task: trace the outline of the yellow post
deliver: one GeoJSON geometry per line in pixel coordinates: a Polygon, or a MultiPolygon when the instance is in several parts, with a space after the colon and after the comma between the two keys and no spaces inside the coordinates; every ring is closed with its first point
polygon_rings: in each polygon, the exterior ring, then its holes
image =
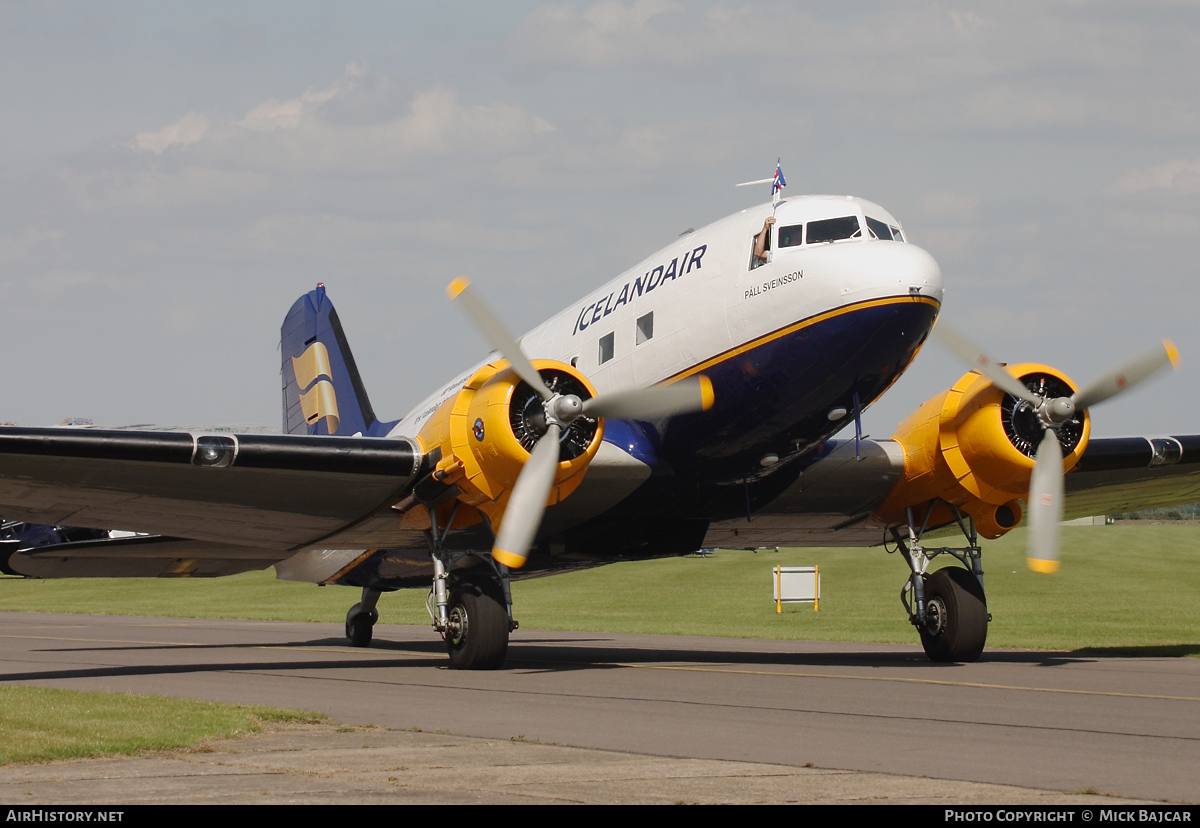
{"type": "Polygon", "coordinates": [[[819,571],[819,565],[814,565],[815,582],[814,611],[819,611],[820,580],[819,571]]]}
{"type": "Polygon", "coordinates": [[[776,581],[775,585],[776,597],[776,613],[782,613],[782,607],[781,596],[782,592],[781,587],[781,566],[774,566],[774,573],[776,581]]]}

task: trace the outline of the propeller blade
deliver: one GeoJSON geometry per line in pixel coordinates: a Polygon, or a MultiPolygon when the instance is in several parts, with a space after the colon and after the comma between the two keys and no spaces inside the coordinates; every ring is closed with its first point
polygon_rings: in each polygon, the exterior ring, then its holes
{"type": "Polygon", "coordinates": [[[1044,435],[1037,452],[1031,477],[1029,495],[1029,533],[1027,557],[1027,565],[1036,572],[1051,573],[1056,572],[1060,565],[1058,546],[1060,526],[1063,517],[1064,489],[1063,461],[1062,448],[1055,431],[1049,428],[1044,431],[1044,435]]]}
{"type": "Polygon", "coordinates": [[[1017,398],[1025,401],[1036,407],[1041,404],[1041,399],[1028,390],[1021,381],[1008,372],[1003,366],[997,364],[975,344],[961,333],[944,323],[940,323],[933,330],[933,335],[949,350],[974,370],[979,372],[992,382],[994,386],[1017,398]]]}
{"type": "Polygon", "coordinates": [[[713,404],[714,396],[711,381],[704,375],[667,385],[607,394],[587,400],[583,403],[582,415],[591,417],[653,420],[680,414],[709,410],[713,404]]]}
{"type": "Polygon", "coordinates": [[[524,355],[519,346],[506,327],[470,286],[470,280],[460,276],[452,281],[445,291],[452,301],[458,301],[475,326],[489,343],[507,361],[518,376],[537,391],[544,400],[549,400],[552,395],[541,376],[524,355]]]}
{"type": "Polygon", "coordinates": [[[1160,345],[1122,365],[1090,383],[1075,394],[1072,398],[1077,408],[1086,408],[1109,399],[1117,394],[1127,390],[1168,366],[1178,367],[1179,353],[1171,340],[1164,340],[1160,345]]]}
{"type": "Polygon", "coordinates": [[[538,441],[517,478],[501,521],[492,552],[495,560],[513,569],[519,568],[524,565],[542,518],[554,479],[559,459],[559,439],[562,431],[557,424],[551,423],[547,431],[538,441]]]}

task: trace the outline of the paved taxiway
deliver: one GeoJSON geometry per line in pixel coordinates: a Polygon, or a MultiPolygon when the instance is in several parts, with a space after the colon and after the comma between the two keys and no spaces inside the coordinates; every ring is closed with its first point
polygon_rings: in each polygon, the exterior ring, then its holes
{"type": "Polygon", "coordinates": [[[645,755],[862,771],[1012,785],[1051,791],[1097,791],[1135,798],[1195,802],[1200,798],[1200,659],[1116,658],[1080,654],[992,651],[974,665],[932,665],[917,647],[528,631],[515,632],[504,671],[472,673],[448,671],[439,640],[426,628],[379,626],[371,650],[348,649],[335,625],[6,613],[0,615],[0,680],[52,687],[149,693],[320,710],[335,721],[502,740],[520,739],[645,755]]]}

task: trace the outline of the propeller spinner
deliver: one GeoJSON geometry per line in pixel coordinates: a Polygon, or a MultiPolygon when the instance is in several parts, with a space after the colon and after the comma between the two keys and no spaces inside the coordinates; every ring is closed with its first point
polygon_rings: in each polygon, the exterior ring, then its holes
{"type": "Polygon", "coordinates": [[[469,280],[460,276],[447,287],[448,298],[457,302],[487,341],[507,361],[514,372],[540,395],[546,430],[537,440],[516,480],[496,534],[493,559],[511,568],[523,567],[538,529],[552,488],[559,459],[559,440],[576,419],[585,418],[657,419],[709,409],[713,403],[712,383],[703,375],[668,385],[613,393],[583,400],[577,395],[552,390],[524,354],[506,327],[471,287],[469,280]]]}
{"type": "Polygon", "coordinates": [[[1038,393],[993,360],[968,338],[943,323],[933,333],[945,347],[998,388],[1027,404],[1036,417],[1042,433],[1035,457],[1028,492],[1029,532],[1027,563],[1036,572],[1053,573],[1059,568],[1059,526],[1062,520],[1064,499],[1063,451],[1060,432],[1066,425],[1076,420],[1077,413],[1126,391],[1168,366],[1178,367],[1179,353],[1169,340],[1108,372],[1069,396],[1038,393]]]}

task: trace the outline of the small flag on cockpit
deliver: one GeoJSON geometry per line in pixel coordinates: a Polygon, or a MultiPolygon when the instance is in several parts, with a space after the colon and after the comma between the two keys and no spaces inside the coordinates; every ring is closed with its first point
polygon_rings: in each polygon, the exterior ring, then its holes
{"type": "Polygon", "coordinates": [[[772,182],[772,199],[775,200],[778,194],[786,184],[781,168],[781,159],[777,159],[777,167],[772,182]]]}

